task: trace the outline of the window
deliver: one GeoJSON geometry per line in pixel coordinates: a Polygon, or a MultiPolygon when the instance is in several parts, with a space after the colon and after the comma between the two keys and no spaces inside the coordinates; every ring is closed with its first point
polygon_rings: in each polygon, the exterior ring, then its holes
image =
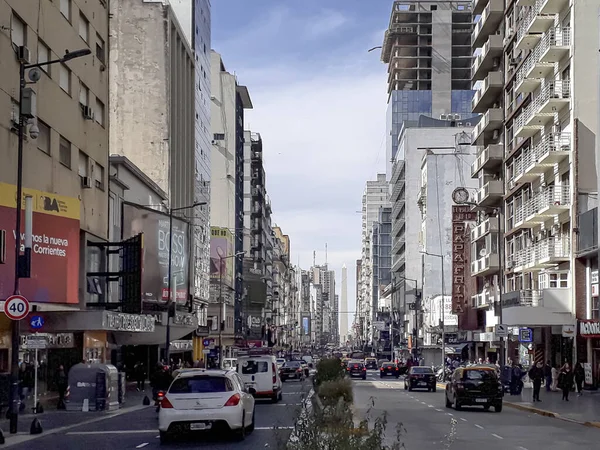
{"type": "Polygon", "coordinates": [[[174,381],[169,389],[169,394],[183,394],[206,393],[218,393],[232,391],[231,382],[224,377],[212,376],[196,376],[192,377],[180,377],[174,381]]]}
{"type": "Polygon", "coordinates": [[[267,361],[246,360],[241,363],[242,374],[249,374],[264,373],[268,372],[268,365],[267,361]]]}
{"type": "Polygon", "coordinates": [[[89,42],[89,22],[85,16],[81,13],[80,12],[79,23],[79,34],[82,39],[87,43],[89,42]]]}
{"type": "MultiPolygon", "coordinates": [[[[50,60],[51,54],[49,47],[45,45],[42,41],[38,39],[38,46],[37,63],[45,63],[50,60]]],[[[40,67],[43,70],[49,75],[50,73],[50,66],[45,65],[40,67]]]]}
{"type": "Polygon", "coordinates": [[[569,288],[569,272],[554,272],[552,273],[541,273],[538,278],[540,289],[555,288],[569,288]]]}
{"type": "Polygon", "coordinates": [[[71,0],[60,0],[60,11],[67,20],[71,21],[71,0]]]}
{"type": "Polygon", "coordinates": [[[95,163],[94,168],[94,174],[95,184],[98,189],[103,190],[104,190],[104,168],[101,164],[95,163]]]}
{"type": "Polygon", "coordinates": [[[68,140],[61,136],[60,135],[59,150],[59,162],[65,166],[71,169],[71,144],[68,140]]]}
{"type": "Polygon", "coordinates": [[[79,153],[78,166],[78,173],[80,177],[88,177],[88,166],[89,160],[88,155],[87,155],[83,152],[80,149],[79,153]]]}
{"type": "Polygon", "coordinates": [[[84,106],[88,106],[89,102],[89,90],[86,85],[80,82],[79,101],[80,104],[84,106]]]}
{"type": "Polygon", "coordinates": [[[102,126],[104,126],[104,121],[105,107],[103,103],[98,99],[96,97],[95,118],[96,122],[102,126]]]}
{"type": "Polygon", "coordinates": [[[104,40],[97,33],[96,38],[96,56],[99,61],[104,64],[105,62],[104,40]]]}
{"type": "Polygon", "coordinates": [[[60,86],[64,91],[70,95],[71,93],[70,89],[71,81],[71,72],[69,68],[65,65],[61,63],[60,67],[59,82],[60,86]]]}
{"type": "Polygon", "coordinates": [[[49,155],[51,154],[50,145],[50,127],[43,122],[38,119],[37,123],[39,130],[39,134],[36,143],[38,148],[49,155]]]}
{"type": "Polygon", "coordinates": [[[26,26],[24,22],[20,19],[13,13],[11,20],[11,38],[12,42],[16,47],[25,46],[26,44],[26,26]]]}

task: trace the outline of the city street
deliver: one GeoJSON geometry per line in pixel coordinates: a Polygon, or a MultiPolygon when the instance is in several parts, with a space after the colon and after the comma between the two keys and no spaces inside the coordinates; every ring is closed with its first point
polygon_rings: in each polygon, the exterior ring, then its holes
{"type": "MultiPolygon", "coordinates": [[[[34,448],[43,448],[47,450],[105,450],[169,448],[192,448],[225,450],[230,449],[241,449],[278,448],[279,444],[288,440],[300,410],[302,402],[311,389],[313,383],[309,379],[303,383],[293,381],[284,383],[283,401],[273,404],[265,400],[258,400],[256,407],[256,427],[254,432],[246,437],[245,441],[241,442],[234,441],[227,436],[218,437],[209,435],[161,446],[158,439],[157,414],[154,407],[148,407],[90,423],[72,427],[60,432],[49,430],[43,434],[16,445],[11,445],[9,437],[3,448],[10,448],[16,450],[24,450],[34,448]]],[[[90,419],[98,417],[91,412],[90,419]]],[[[44,420],[41,415],[42,425],[44,420]]]]}
{"type": "Polygon", "coordinates": [[[480,408],[466,409],[459,412],[445,408],[444,390],[439,388],[435,394],[424,391],[405,392],[402,378],[398,380],[393,378],[381,379],[375,371],[370,371],[367,380],[355,380],[354,401],[357,418],[363,418],[373,398],[375,404],[371,411],[371,417],[377,417],[387,410],[388,418],[388,439],[394,438],[396,423],[402,423],[406,431],[403,437],[403,441],[407,449],[432,450],[440,450],[446,448],[443,444],[449,440],[455,440],[451,448],[466,450],[505,450],[509,449],[520,450],[556,450],[570,448],[596,448],[600,439],[600,429],[583,426],[578,424],[541,416],[505,406],[501,413],[485,412],[480,408]],[[451,433],[454,423],[456,433],[451,433]]]}

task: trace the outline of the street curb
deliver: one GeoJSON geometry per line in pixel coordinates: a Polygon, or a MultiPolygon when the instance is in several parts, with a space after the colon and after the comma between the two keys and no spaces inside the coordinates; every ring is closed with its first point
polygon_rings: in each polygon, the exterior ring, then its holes
{"type": "Polygon", "coordinates": [[[584,425],[589,427],[600,428],[600,422],[583,422],[584,425]]]}

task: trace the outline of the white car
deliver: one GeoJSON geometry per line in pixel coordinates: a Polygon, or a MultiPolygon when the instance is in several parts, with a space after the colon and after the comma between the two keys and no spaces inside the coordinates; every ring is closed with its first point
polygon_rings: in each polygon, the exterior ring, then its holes
{"type": "Polygon", "coordinates": [[[277,358],[276,362],[278,371],[285,363],[287,361],[283,358],[277,358]]]}
{"type": "Polygon", "coordinates": [[[255,417],[255,401],[253,396],[247,391],[241,378],[235,371],[223,370],[199,369],[183,372],[173,381],[161,403],[158,420],[161,443],[168,442],[172,436],[190,432],[211,430],[220,431],[224,434],[234,432],[240,440],[245,439],[246,433],[254,431],[255,417]]]}

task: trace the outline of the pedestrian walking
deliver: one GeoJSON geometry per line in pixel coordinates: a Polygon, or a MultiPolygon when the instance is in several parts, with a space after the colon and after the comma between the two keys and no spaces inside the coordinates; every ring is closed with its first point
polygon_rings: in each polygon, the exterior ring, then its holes
{"type": "Polygon", "coordinates": [[[134,369],[134,373],[137,384],[137,391],[144,391],[145,389],[145,385],[146,373],[145,368],[142,362],[139,361],[135,364],[134,369]]]}
{"type": "Polygon", "coordinates": [[[528,374],[533,384],[533,402],[539,402],[541,401],[539,397],[540,393],[541,386],[544,376],[543,363],[539,362],[530,369],[528,374]]]}
{"type": "Polygon", "coordinates": [[[57,409],[66,409],[65,400],[65,394],[68,387],[68,379],[63,365],[60,365],[57,372],[56,379],[56,383],[59,396],[58,404],[57,405],[57,409]]]}
{"type": "Polygon", "coordinates": [[[546,392],[550,392],[551,391],[552,383],[552,369],[553,369],[550,361],[548,360],[545,365],[544,368],[544,372],[545,386],[546,392]]]}
{"type": "Polygon", "coordinates": [[[560,371],[559,378],[559,387],[562,391],[563,395],[562,396],[562,400],[569,401],[569,393],[572,388],[574,379],[573,373],[568,363],[565,363],[560,371]]]}
{"type": "Polygon", "coordinates": [[[555,366],[552,366],[551,372],[552,374],[552,381],[551,390],[554,392],[558,391],[559,370],[556,365],[555,366]]]}
{"type": "Polygon", "coordinates": [[[580,362],[577,362],[574,368],[574,378],[578,397],[582,395],[583,384],[585,379],[585,372],[580,362]]]}

